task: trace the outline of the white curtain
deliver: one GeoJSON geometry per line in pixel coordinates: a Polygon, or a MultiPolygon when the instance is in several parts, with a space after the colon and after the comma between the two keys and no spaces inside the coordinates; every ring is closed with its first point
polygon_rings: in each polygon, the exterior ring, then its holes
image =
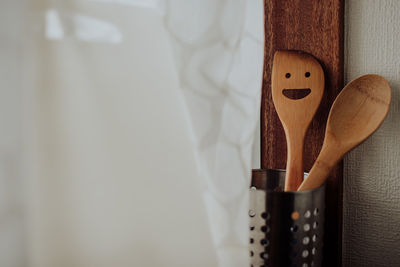
{"type": "Polygon", "coordinates": [[[19,1],[6,0],[0,3],[2,74],[0,93],[2,108],[0,199],[0,266],[56,267],[125,266],[248,266],[247,196],[255,135],[258,127],[263,54],[263,14],[262,1],[108,0],[47,1],[43,0],[19,1]]]}
{"type": "Polygon", "coordinates": [[[167,2],[165,18],[166,26],[171,37],[178,68],[178,73],[190,119],[200,175],[207,181],[207,188],[204,194],[204,198],[214,242],[220,266],[248,266],[248,219],[247,215],[248,205],[248,190],[250,179],[252,147],[258,124],[262,75],[263,53],[263,1],[228,1],[200,1],[172,0],[167,2]]]}

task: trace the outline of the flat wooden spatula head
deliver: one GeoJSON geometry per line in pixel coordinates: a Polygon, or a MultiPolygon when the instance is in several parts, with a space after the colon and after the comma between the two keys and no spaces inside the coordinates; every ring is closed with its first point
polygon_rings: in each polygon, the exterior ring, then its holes
{"type": "Polygon", "coordinates": [[[274,56],[272,72],[272,95],[275,108],[284,127],[288,127],[296,125],[308,126],[312,119],[319,105],[323,95],[324,89],[324,75],[322,67],[314,57],[308,54],[294,51],[277,51],[274,56]]]}
{"type": "Polygon", "coordinates": [[[287,142],[288,150],[285,191],[294,191],[302,183],[303,177],[303,147],[305,135],[309,125],[321,101],[324,90],[324,75],[322,67],[314,57],[305,53],[293,51],[277,51],[274,56],[272,71],[272,96],[275,108],[284,128],[287,142]]]}

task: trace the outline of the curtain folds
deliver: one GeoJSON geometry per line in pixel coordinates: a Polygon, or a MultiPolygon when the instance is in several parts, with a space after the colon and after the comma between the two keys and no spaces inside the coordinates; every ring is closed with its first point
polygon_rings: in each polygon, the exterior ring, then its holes
{"type": "Polygon", "coordinates": [[[263,58],[263,9],[261,0],[204,0],[44,0],[22,1],[5,0],[0,3],[1,64],[0,101],[2,129],[0,133],[0,266],[54,267],[167,266],[200,266],[240,267],[248,265],[248,191],[254,142],[258,130],[263,58]]]}

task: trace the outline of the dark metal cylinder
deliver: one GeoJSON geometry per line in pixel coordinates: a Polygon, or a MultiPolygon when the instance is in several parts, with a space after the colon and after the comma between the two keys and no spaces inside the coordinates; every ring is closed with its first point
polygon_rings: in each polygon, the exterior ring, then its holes
{"type": "Polygon", "coordinates": [[[250,206],[249,210],[250,222],[250,247],[251,267],[271,266],[275,267],[290,266],[306,267],[315,266],[321,266],[324,228],[325,202],[325,185],[313,190],[297,192],[283,192],[285,177],[285,170],[260,169],[252,171],[252,179],[250,191],[250,206]]]}

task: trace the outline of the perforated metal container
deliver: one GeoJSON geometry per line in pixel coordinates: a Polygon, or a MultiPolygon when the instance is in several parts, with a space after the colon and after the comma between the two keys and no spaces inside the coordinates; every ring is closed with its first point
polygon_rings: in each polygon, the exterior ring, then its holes
{"type": "Polygon", "coordinates": [[[315,266],[321,266],[322,261],[325,205],[325,186],[310,191],[292,192],[282,192],[285,180],[285,170],[258,169],[253,171],[252,176],[252,184],[250,190],[250,206],[249,210],[250,222],[250,256],[251,267],[271,266],[275,267],[290,266],[306,267],[315,266]]]}

